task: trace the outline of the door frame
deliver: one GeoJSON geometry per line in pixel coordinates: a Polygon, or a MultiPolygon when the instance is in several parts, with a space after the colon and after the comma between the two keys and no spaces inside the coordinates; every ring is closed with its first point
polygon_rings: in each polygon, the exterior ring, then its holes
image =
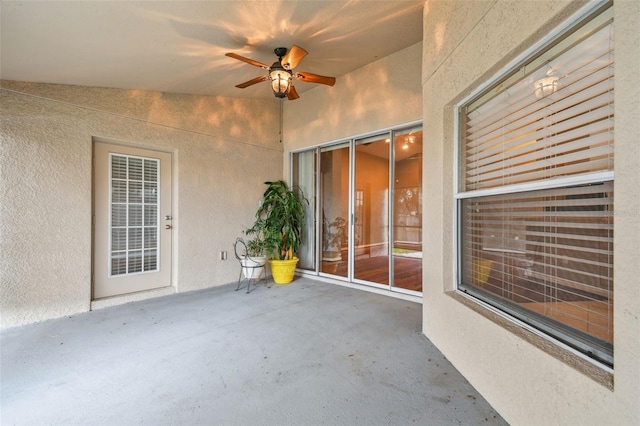
{"type": "MultiPolygon", "coordinates": [[[[420,127],[422,132],[424,124],[422,120],[416,120],[369,132],[360,134],[346,138],[308,146],[289,151],[289,164],[288,171],[290,183],[295,181],[293,162],[296,154],[311,151],[316,153],[314,166],[317,172],[315,192],[312,196],[318,200],[313,220],[315,231],[316,256],[315,270],[298,269],[303,275],[316,276],[350,284],[360,285],[378,290],[383,290],[395,295],[422,296],[423,292],[403,288],[395,285],[395,266],[393,257],[390,253],[389,278],[389,284],[382,284],[356,279],[354,275],[355,239],[355,227],[353,221],[355,198],[355,174],[354,166],[356,141],[388,133],[392,142],[396,134],[400,134],[414,127],[420,127]],[[348,223],[349,247],[348,272],[346,277],[325,272],[321,269],[322,245],[321,231],[322,215],[321,209],[322,185],[320,175],[322,150],[330,147],[345,144],[350,148],[349,183],[349,216],[348,223]]],[[[395,185],[394,178],[396,171],[396,152],[391,148],[389,163],[389,207],[387,213],[389,217],[389,245],[391,250],[394,240],[394,201],[395,185]]],[[[422,221],[422,234],[424,234],[425,225],[422,221]]],[[[421,266],[424,272],[424,259],[421,266]]],[[[421,190],[424,196],[424,184],[421,190]]],[[[422,174],[419,179],[422,183],[422,174]]],[[[421,151],[424,152],[424,144],[421,151]]]]}
{"type": "Polygon", "coordinates": [[[91,232],[91,271],[89,284],[90,288],[90,310],[129,302],[133,300],[142,300],[154,297],[176,293],[178,285],[178,265],[177,256],[179,220],[177,197],[177,178],[178,150],[162,146],[125,141],[93,136],[91,142],[91,232]],[[125,294],[96,299],[94,294],[95,274],[96,218],[95,213],[96,204],[95,143],[99,143],[117,146],[167,154],[171,154],[171,166],[170,183],[172,226],[172,234],[170,252],[170,284],[164,287],[125,294]]]}

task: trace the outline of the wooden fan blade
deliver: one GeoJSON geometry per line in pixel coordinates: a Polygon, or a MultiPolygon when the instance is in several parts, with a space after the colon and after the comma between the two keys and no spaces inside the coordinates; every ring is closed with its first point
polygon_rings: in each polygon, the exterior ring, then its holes
{"type": "Polygon", "coordinates": [[[332,86],[335,84],[335,77],[328,77],[310,73],[304,72],[299,72],[295,73],[297,79],[304,82],[317,83],[332,86]]]}
{"type": "Polygon", "coordinates": [[[263,81],[269,80],[267,76],[260,76],[262,77],[257,77],[253,79],[243,83],[237,85],[234,87],[241,88],[245,88],[263,81]]]}
{"type": "Polygon", "coordinates": [[[291,85],[287,94],[288,99],[290,100],[294,100],[299,98],[299,96],[294,86],[292,85],[291,85]]]}
{"type": "Polygon", "coordinates": [[[270,68],[266,65],[260,62],[241,56],[234,53],[227,53],[224,55],[247,63],[264,69],[268,69],[270,68]]]}
{"type": "Polygon", "coordinates": [[[307,51],[295,45],[293,45],[286,55],[282,58],[281,65],[287,70],[291,70],[295,68],[298,64],[308,53],[307,51]]]}

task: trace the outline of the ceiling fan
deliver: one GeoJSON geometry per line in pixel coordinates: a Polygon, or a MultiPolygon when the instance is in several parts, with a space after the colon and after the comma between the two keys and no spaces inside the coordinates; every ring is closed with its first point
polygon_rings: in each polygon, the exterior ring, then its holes
{"type": "Polygon", "coordinates": [[[226,53],[227,56],[267,70],[268,74],[264,76],[257,77],[253,79],[235,86],[242,89],[264,81],[270,80],[274,95],[279,98],[284,98],[285,96],[290,100],[294,100],[300,98],[294,86],[293,81],[294,76],[298,81],[323,84],[331,86],[335,85],[335,78],[323,76],[306,72],[296,72],[292,70],[298,65],[298,63],[309,53],[295,44],[289,49],[282,47],[274,48],[274,52],[279,59],[270,66],[254,60],[232,53],[226,53]]]}

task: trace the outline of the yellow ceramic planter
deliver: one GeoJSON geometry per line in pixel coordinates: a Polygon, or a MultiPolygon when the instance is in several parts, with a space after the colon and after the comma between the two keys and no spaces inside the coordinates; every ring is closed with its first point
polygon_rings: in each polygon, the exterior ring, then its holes
{"type": "Polygon", "coordinates": [[[298,262],[298,258],[294,257],[293,259],[287,260],[269,260],[270,265],[273,278],[276,284],[287,284],[291,283],[294,277],[295,269],[298,262]]]}

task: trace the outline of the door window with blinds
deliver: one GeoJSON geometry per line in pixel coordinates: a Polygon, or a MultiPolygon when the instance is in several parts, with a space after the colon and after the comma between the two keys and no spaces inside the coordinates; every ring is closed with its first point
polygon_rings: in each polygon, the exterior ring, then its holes
{"type": "Polygon", "coordinates": [[[159,183],[159,163],[157,159],[144,158],[133,156],[111,154],[111,186],[110,195],[111,199],[110,246],[110,276],[117,276],[154,271],[158,270],[158,213],[159,199],[158,195],[159,183]]]}
{"type": "Polygon", "coordinates": [[[457,110],[459,131],[457,212],[458,216],[458,288],[607,366],[613,367],[613,276],[614,58],[613,11],[611,5],[588,15],[530,54],[484,90],[464,100],[457,110]]]}

